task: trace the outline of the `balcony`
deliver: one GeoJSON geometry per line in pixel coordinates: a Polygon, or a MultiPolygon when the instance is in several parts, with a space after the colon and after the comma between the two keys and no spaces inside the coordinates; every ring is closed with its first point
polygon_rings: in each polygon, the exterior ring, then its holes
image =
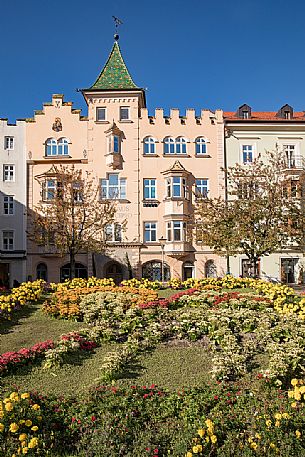
{"type": "Polygon", "coordinates": [[[184,241],[175,241],[171,242],[166,242],[164,250],[165,254],[168,256],[176,258],[182,258],[188,255],[189,253],[194,251],[194,249],[192,246],[190,242],[184,241]]]}
{"type": "Polygon", "coordinates": [[[305,160],[303,156],[293,156],[285,159],[285,164],[286,170],[293,170],[297,171],[298,170],[305,170],[305,160]]]}

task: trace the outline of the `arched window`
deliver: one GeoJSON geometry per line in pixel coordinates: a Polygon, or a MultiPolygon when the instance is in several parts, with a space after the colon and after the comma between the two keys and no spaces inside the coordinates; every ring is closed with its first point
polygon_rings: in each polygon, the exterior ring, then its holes
{"type": "Polygon", "coordinates": [[[69,143],[67,139],[65,138],[60,138],[58,141],[57,150],[57,154],[60,155],[68,155],[69,153],[69,143]]]}
{"type": "Polygon", "coordinates": [[[196,155],[203,155],[207,153],[207,147],[205,138],[201,137],[198,137],[195,141],[196,147],[196,151],[195,149],[196,155]]]}
{"type": "Polygon", "coordinates": [[[176,153],[179,154],[186,154],[187,152],[187,141],[186,139],[182,137],[178,137],[176,140],[176,153]]]}
{"type": "MultiPolygon", "coordinates": [[[[142,277],[148,279],[152,281],[158,280],[161,281],[162,273],[162,265],[161,261],[155,260],[156,261],[152,261],[145,263],[142,267],[142,277]]],[[[170,278],[170,268],[165,262],[164,264],[164,281],[168,281],[170,278]]]]}
{"type": "Polygon", "coordinates": [[[208,277],[217,277],[217,270],[214,261],[211,259],[205,263],[205,276],[208,277]]]}
{"type": "MultiPolygon", "coordinates": [[[[75,263],[75,277],[78,278],[88,278],[87,269],[83,264],[79,263],[75,263]]],[[[70,263],[66,263],[68,264],[63,265],[60,270],[60,281],[62,282],[70,278],[70,273],[71,267],[70,263]]]]}
{"type": "Polygon", "coordinates": [[[45,281],[47,281],[47,265],[44,263],[39,263],[36,268],[36,275],[37,279],[41,279],[45,281]]]}
{"type": "Polygon", "coordinates": [[[46,155],[48,156],[52,156],[57,155],[57,143],[55,139],[53,138],[49,138],[46,143],[46,155]]]}
{"type": "Polygon", "coordinates": [[[175,154],[175,140],[171,137],[166,137],[164,140],[164,154],[175,154]]]}
{"type": "Polygon", "coordinates": [[[144,140],[144,154],[155,154],[156,152],[156,143],[154,138],[150,137],[146,137],[144,140]]]}

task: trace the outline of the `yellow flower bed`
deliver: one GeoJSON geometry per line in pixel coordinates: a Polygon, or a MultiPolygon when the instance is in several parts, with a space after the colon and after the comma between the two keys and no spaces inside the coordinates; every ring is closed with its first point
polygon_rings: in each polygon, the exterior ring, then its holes
{"type": "Polygon", "coordinates": [[[110,278],[101,278],[91,277],[87,279],[81,278],[75,278],[71,280],[66,280],[65,282],[56,284],[57,283],[50,283],[53,290],[57,291],[61,290],[62,291],[67,290],[84,288],[107,287],[115,287],[114,279],[110,278]]]}
{"type": "Polygon", "coordinates": [[[7,453],[4,455],[13,456],[28,454],[26,455],[36,455],[40,444],[40,440],[37,436],[40,431],[42,418],[41,413],[40,406],[31,399],[31,395],[26,392],[24,393],[12,392],[9,396],[0,401],[0,441],[6,444],[6,451],[11,453],[7,453]]]}
{"type": "Polygon", "coordinates": [[[63,318],[80,317],[80,311],[79,304],[83,296],[96,292],[108,292],[132,294],[133,298],[131,300],[130,306],[134,306],[143,303],[156,300],[158,297],[157,291],[153,290],[141,288],[139,289],[123,286],[118,287],[114,286],[100,286],[96,285],[96,286],[66,289],[60,288],[52,295],[51,300],[44,302],[43,309],[46,313],[63,318]]]}
{"type": "Polygon", "coordinates": [[[11,319],[11,315],[15,308],[19,308],[25,305],[29,302],[34,302],[38,300],[41,296],[43,292],[44,281],[40,280],[36,280],[38,281],[22,283],[18,288],[13,288],[9,294],[0,296],[0,317],[10,320],[11,319]]]}
{"type": "Polygon", "coordinates": [[[205,422],[205,427],[198,429],[197,436],[193,439],[193,443],[192,450],[186,453],[184,457],[193,457],[197,455],[200,456],[205,455],[209,455],[212,448],[216,447],[217,440],[217,436],[214,431],[214,424],[211,419],[207,418],[205,422]]]}

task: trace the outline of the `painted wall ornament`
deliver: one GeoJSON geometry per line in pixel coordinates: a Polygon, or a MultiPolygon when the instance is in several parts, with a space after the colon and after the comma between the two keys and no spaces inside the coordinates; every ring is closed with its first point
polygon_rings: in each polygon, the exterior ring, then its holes
{"type": "Polygon", "coordinates": [[[54,130],[56,132],[62,131],[62,126],[61,119],[57,117],[56,119],[55,117],[55,121],[52,126],[52,130],[54,130]]]}

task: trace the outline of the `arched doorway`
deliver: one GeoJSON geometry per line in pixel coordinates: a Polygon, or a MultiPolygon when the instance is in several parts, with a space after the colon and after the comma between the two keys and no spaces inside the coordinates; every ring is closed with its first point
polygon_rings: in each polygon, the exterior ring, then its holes
{"type": "MultiPolygon", "coordinates": [[[[157,260],[155,261],[146,262],[142,267],[142,277],[148,279],[152,281],[156,280],[161,281],[162,277],[162,262],[157,260]]],[[[170,280],[170,268],[165,262],[164,264],[164,281],[166,281],[170,280]]]]}
{"type": "Polygon", "coordinates": [[[195,278],[195,267],[193,262],[188,261],[183,264],[183,269],[182,273],[183,281],[184,281],[191,278],[195,278]]]}
{"type": "Polygon", "coordinates": [[[47,265],[44,263],[39,263],[36,268],[36,277],[37,279],[41,279],[45,281],[49,280],[48,279],[48,272],[47,265]]]}
{"type": "Polygon", "coordinates": [[[114,280],[115,284],[119,284],[123,279],[123,271],[122,267],[119,263],[115,262],[111,262],[107,264],[105,268],[105,277],[107,278],[111,278],[114,280]]]}
{"type": "MultiPolygon", "coordinates": [[[[76,263],[75,266],[75,277],[78,278],[87,278],[88,276],[87,269],[84,265],[80,263],[76,263]]],[[[66,263],[68,264],[63,265],[60,270],[60,281],[62,282],[70,278],[70,272],[71,268],[70,263],[66,263]]]]}
{"type": "Polygon", "coordinates": [[[214,261],[210,259],[205,264],[205,277],[209,278],[210,277],[217,277],[217,270],[214,261]]]}

